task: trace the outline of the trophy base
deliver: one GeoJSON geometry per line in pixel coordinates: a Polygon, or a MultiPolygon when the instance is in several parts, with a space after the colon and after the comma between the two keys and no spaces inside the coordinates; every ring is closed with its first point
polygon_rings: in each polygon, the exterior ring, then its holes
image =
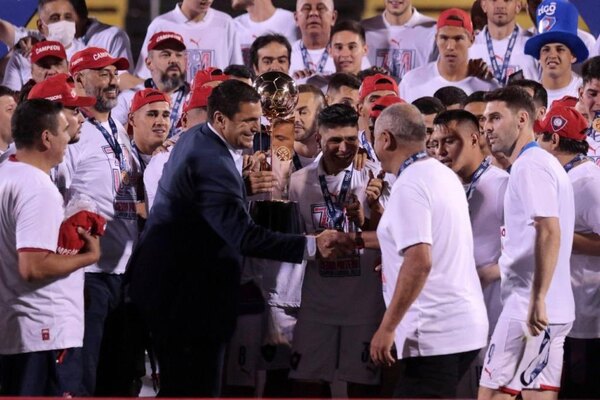
{"type": "Polygon", "coordinates": [[[297,202],[271,200],[272,201],[262,200],[257,201],[251,201],[249,207],[249,212],[256,224],[274,231],[283,233],[302,234],[303,232],[299,216],[299,210],[297,202]]]}

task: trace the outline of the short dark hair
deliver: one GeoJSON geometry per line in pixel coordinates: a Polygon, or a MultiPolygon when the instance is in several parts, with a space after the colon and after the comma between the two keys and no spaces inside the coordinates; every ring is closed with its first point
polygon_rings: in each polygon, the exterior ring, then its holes
{"type": "Polygon", "coordinates": [[[35,87],[36,83],[33,79],[29,79],[21,88],[19,92],[18,93],[17,103],[20,103],[26,100],[27,100],[29,93],[33,87],[34,85],[35,87]]]}
{"type": "Polygon", "coordinates": [[[420,113],[424,115],[437,114],[445,110],[446,108],[439,99],[429,96],[424,96],[413,101],[411,104],[415,106],[420,112],[420,113]]]}
{"type": "Polygon", "coordinates": [[[0,97],[9,96],[13,98],[16,102],[18,99],[18,92],[15,91],[5,86],[0,85],[0,97]]]}
{"type": "Polygon", "coordinates": [[[344,31],[349,31],[354,33],[358,35],[364,45],[366,43],[366,39],[365,30],[362,25],[358,22],[354,20],[344,20],[335,24],[332,29],[330,35],[330,41],[336,33],[344,31]]]}
{"type": "Polygon", "coordinates": [[[322,91],[317,87],[313,85],[309,84],[299,84],[298,87],[298,93],[310,93],[319,101],[319,105],[317,109],[317,113],[321,111],[326,105],[326,99],[322,91]]]}
{"type": "Polygon", "coordinates": [[[358,122],[359,116],[355,109],[345,104],[340,103],[329,106],[320,111],[318,115],[318,127],[321,128],[330,129],[342,127],[358,127],[358,122]]]}
{"type": "Polygon", "coordinates": [[[332,75],[329,81],[327,90],[338,90],[344,86],[349,87],[357,91],[360,88],[361,82],[357,77],[351,74],[339,72],[332,75]]]}
{"type": "Polygon", "coordinates": [[[600,80],[600,56],[596,56],[590,58],[583,63],[581,74],[584,85],[590,82],[594,79],[600,80]]]}
{"type": "Polygon", "coordinates": [[[535,108],[532,97],[520,86],[510,86],[510,85],[504,88],[497,89],[486,94],[485,99],[486,102],[498,101],[505,102],[510,109],[515,113],[522,109],[528,113],[531,125],[535,119],[535,108]]]}
{"type": "Polygon", "coordinates": [[[249,102],[254,103],[260,102],[260,96],[254,88],[243,82],[232,79],[223,82],[214,88],[208,99],[208,121],[213,123],[214,113],[218,111],[231,120],[234,115],[240,111],[240,104],[249,102]]]}
{"type": "Polygon", "coordinates": [[[288,60],[292,61],[291,60],[291,51],[292,53],[291,44],[285,36],[278,34],[265,34],[257,37],[251,45],[250,50],[250,59],[251,63],[254,67],[258,67],[258,51],[262,48],[273,42],[281,44],[285,46],[287,50],[288,60]]]}
{"type": "Polygon", "coordinates": [[[24,148],[30,148],[40,141],[41,134],[45,129],[55,133],[58,127],[58,115],[63,109],[62,103],[54,102],[44,99],[31,99],[18,104],[11,119],[11,130],[15,145],[17,149],[24,148]]]}
{"type": "Polygon", "coordinates": [[[540,107],[548,107],[548,97],[546,89],[544,88],[542,84],[536,81],[528,79],[517,79],[509,82],[507,86],[515,86],[532,89],[533,93],[533,100],[536,105],[540,107]]]}
{"type": "MultiPolygon", "coordinates": [[[[589,149],[589,143],[585,140],[579,141],[572,139],[559,136],[559,150],[572,154],[587,154],[589,149]]],[[[544,133],[541,135],[544,142],[548,142],[552,140],[552,133],[544,133]]]]}
{"type": "Polygon", "coordinates": [[[255,75],[247,66],[239,64],[232,64],[228,66],[223,70],[223,74],[233,76],[238,78],[254,80],[255,75]]]}
{"type": "MultiPolygon", "coordinates": [[[[80,19],[88,19],[88,10],[87,5],[85,0],[67,0],[73,7],[75,11],[80,19]]],[[[58,0],[38,0],[38,12],[47,4],[58,0]]]]}
{"type": "Polygon", "coordinates": [[[485,98],[486,91],[476,91],[467,96],[467,97],[461,105],[463,109],[466,105],[467,105],[471,103],[478,102],[485,102],[484,98],[485,98]]]}
{"type": "Polygon", "coordinates": [[[372,67],[365,69],[358,72],[357,77],[361,82],[367,77],[382,73],[377,69],[372,67]]]}
{"type": "Polygon", "coordinates": [[[466,92],[458,87],[452,86],[446,86],[439,89],[432,96],[440,100],[442,104],[446,107],[457,104],[462,104],[466,100],[467,96],[466,92]]]}
{"type": "Polygon", "coordinates": [[[455,122],[458,124],[464,124],[471,125],[473,130],[479,134],[479,122],[476,116],[466,110],[458,109],[453,110],[447,110],[440,113],[434,118],[433,123],[435,125],[448,126],[451,122],[455,122]]]}

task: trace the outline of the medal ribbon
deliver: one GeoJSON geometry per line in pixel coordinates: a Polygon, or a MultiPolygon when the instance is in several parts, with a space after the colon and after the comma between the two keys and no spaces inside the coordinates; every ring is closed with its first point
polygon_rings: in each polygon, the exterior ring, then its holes
{"type": "Polygon", "coordinates": [[[377,160],[374,150],[370,143],[368,141],[366,137],[366,133],[364,130],[360,136],[360,141],[362,146],[367,152],[369,159],[373,160],[373,161],[377,160]]]}
{"type": "MultiPolygon", "coordinates": [[[[318,65],[314,73],[318,74],[322,73],[329,57],[329,51],[326,47],[322,54],[318,65]]],[[[300,48],[303,60],[304,65],[306,69],[310,69],[310,64],[312,60],[304,44],[300,40],[300,48]]]]}
{"type": "Polygon", "coordinates": [[[566,164],[564,166],[565,171],[568,172],[579,162],[585,160],[589,159],[588,158],[586,155],[579,153],[581,154],[578,154],[571,160],[566,164]]]}
{"type": "Polygon", "coordinates": [[[117,136],[118,132],[116,125],[113,119],[109,116],[108,122],[111,130],[112,135],[106,130],[104,126],[93,117],[88,117],[88,119],[102,134],[106,141],[114,152],[115,156],[119,162],[119,166],[121,171],[126,170],[125,158],[120,144],[119,144],[117,136]]]}
{"type": "Polygon", "coordinates": [[[473,174],[471,178],[471,182],[466,189],[466,195],[468,200],[470,199],[475,189],[476,185],[478,181],[486,170],[488,169],[491,164],[491,160],[489,157],[484,159],[473,174]]]}
{"type": "Polygon", "coordinates": [[[417,161],[421,160],[428,157],[427,153],[424,151],[420,151],[410,156],[403,162],[398,171],[397,176],[399,176],[404,170],[417,161]]]}
{"type": "Polygon", "coordinates": [[[492,39],[488,29],[485,29],[485,37],[487,45],[488,53],[490,60],[494,76],[501,84],[504,84],[506,79],[506,74],[509,64],[510,60],[516,41],[519,29],[516,25],[510,37],[504,57],[503,62],[502,68],[499,67],[494,51],[492,39]]]}
{"type": "Polygon", "coordinates": [[[332,221],[335,229],[339,231],[343,231],[344,226],[344,214],[342,210],[350,187],[353,171],[352,169],[345,171],[345,173],[337,200],[337,204],[333,202],[332,197],[328,189],[326,180],[324,175],[319,175],[320,185],[330,221],[332,221]]]}

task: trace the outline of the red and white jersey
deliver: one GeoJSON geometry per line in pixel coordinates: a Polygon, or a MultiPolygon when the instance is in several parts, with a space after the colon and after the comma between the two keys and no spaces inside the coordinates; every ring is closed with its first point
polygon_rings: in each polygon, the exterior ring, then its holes
{"type": "Polygon", "coordinates": [[[365,30],[369,61],[374,66],[386,68],[394,76],[400,79],[409,71],[433,61],[437,58],[437,49],[435,45],[436,24],[435,20],[420,13],[415,8],[410,19],[403,25],[390,25],[383,14],[364,20],[361,23],[365,30]]]}
{"type": "MultiPolygon", "coordinates": [[[[117,158],[112,148],[99,130],[88,119],[83,123],[80,141],[69,145],[64,164],[60,171],[67,171],[67,200],[81,193],[96,201],[99,213],[107,219],[106,233],[100,238],[101,256],[97,264],[93,264],[85,268],[85,272],[102,272],[119,274],[124,272],[135,241],[138,235],[136,204],[144,199],[140,194],[142,179],[139,161],[133,153],[131,143],[122,125],[115,121],[118,131],[117,139],[123,154],[122,161],[117,158]]],[[[107,121],[101,124],[110,134],[111,128],[107,121]]]]}
{"type": "Polygon", "coordinates": [[[432,62],[408,72],[400,83],[399,89],[401,98],[410,103],[421,97],[428,96],[432,96],[438,89],[448,86],[454,86],[462,89],[468,95],[476,91],[490,91],[501,87],[496,80],[486,81],[471,76],[459,81],[449,81],[441,76],[438,69],[437,62],[432,62]]]}
{"type": "MultiPolygon", "coordinates": [[[[381,295],[381,282],[380,275],[374,269],[377,263],[377,251],[365,250],[363,255],[340,258],[335,261],[316,260],[307,262],[302,291],[301,312],[306,319],[325,324],[342,325],[350,325],[376,323],[380,322],[384,309],[383,299],[381,295]]],[[[305,227],[305,232],[309,234],[329,229],[331,221],[319,180],[320,175],[325,176],[328,190],[332,197],[332,201],[336,202],[348,170],[352,173],[348,195],[355,194],[367,212],[365,191],[369,178],[369,170],[376,175],[378,171],[369,163],[360,171],[353,169],[352,165],[336,175],[328,175],[323,171],[322,159],[318,162],[312,163],[291,175],[289,194],[289,200],[298,202],[301,220],[305,227]]]]}
{"type": "Polygon", "coordinates": [[[274,14],[265,21],[257,22],[252,21],[248,13],[244,13],[234,19],[236,25],[244,61],[246,65],[250,66],[250,48],[255,39],[260,36],[267,34],[282,34],[291,44],[299,38],[299,31],[296,25],[293,12],[279,8],[277,8],[274,14]]]}
{"type": "Polygon", "coordinates": [[[81,347],[83,342],[84,311],[83,292],[83,273],[81,269],[64,277],[30,282],[25,281],[19,273],[18,258],[18,251],[43,251],[56,252],[59,230],[64,217],[63,200],[48,174],[29,164],[10,160],[0,166],[0,265],[0,354],[11,354],[81,347]]]}
{"type": "MultiPolygon", "coordinates": [[[[524,53],[525,42],[532,36],[532,33],[518,26],[518,32],[505,74],[505,78],[514,73],[523,70],[524,78],[532,80],[539,81],[540,77],[540,73],[538,61],[534,58],[524,53]]],[[[469,48],[469,59],[483,59],[492,71],[492,64],[487,44],[486,38],[487,26],[475,37],[473,45],[469,48]]],[[[499,69],[503,67],[504,62],[511,35],[501,40],[492,39],[493,53],[499,69]]]]}
{"type": "Polygon", "coordinates": [[[557,262],[551,284],[545,299],[547,313],[550,324],[562,324],[572,322],[575,317],[573,294],[570,281],[570,259],[573,240],[573,232],[575,217],[573,187],[564,169],[553,155],[535,146],[524,151],[512,165],[504,202],[504,213],[505,227],[502,232],[502,254],[499,261],[501,272],[501,282],[503,306],[502,316],[523,321],[527,319],[535,266],[535,251],[536,231],[533,220],[538,217],[554,217],[559,219],[560,227],[560,244],[557,262]]]}
{"type": "Polygon", "coordinates": [[[377,229],[377,236],[381,247],[383,292],[386,305],[390,303],[396,288],[396,283],[404,261],[404,249],[422,243],[431,245],[432,267],[421,292],[409,308],[396,329],[395,342],[399,358],[439,355],[457,353],[483,348],[487,344],[488,324],[482,292],[473,257],[473,237],[465,192],[458,178],[450,169],[432,158],[415,162],[401,173],[392,187],[391,195],[377,229]]]}
{"type": "MultiPolygon", "coordinates": [[[[600,257],[573,253],[571,257],[571,280],[575,302],[575,320],[571,331],[568,336],[580,339],[600,338],[600,291],[598,287],[600,280],[600,257]]],[[[573,186],[575,202],[575,232],[600,234],[600,168],[591,162],[586,162],[571,169],[568,174],[573,186]]]]}
{"type": "Polygon", "coordinates": [[[141,78],[145,79],[150,77],[150,73],[146,66],[145,61],[148,54],[147,48],[148,42],[154,33],[162,31],[178,32],[183,38],[187,49],[187,81],[191,83],[197,71],[211,67],[224,69],[231,64],[242,64],[243,62],[239,40],[234,21],[228,14],[210,8],[202,21],[197,22],[189,20],[182,12],[178,3],[173,10],[159,16],[152,21],[148,27],[146,35],[134,73],[141,78]]]}

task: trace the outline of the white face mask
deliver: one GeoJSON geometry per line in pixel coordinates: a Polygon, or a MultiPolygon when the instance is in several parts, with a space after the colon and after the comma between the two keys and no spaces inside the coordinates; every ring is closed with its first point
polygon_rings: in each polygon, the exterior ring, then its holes
{"type": "Polygon", "coordinates": [[[70,46],[75,36],[76,29],[76,25],[74,21],[61,20],[61,21],[53,23],[47,25],[48,29],[48,35],[47,39],[60,42],[65,48],[70,46]]]}

